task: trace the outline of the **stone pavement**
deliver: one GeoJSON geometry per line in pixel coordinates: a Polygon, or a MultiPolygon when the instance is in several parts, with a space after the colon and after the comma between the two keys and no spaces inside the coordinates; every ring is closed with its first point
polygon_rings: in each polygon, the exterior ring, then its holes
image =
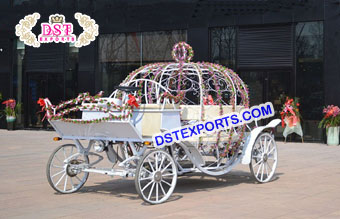
{"type": "Polygon", "coordinates": [[[91,173],[85,186],[77,193],[66,195],[57,194],[49,185],[46,178],[45,169],[48,158],[54,148],[67,141],[53,142],[52,138],[56,136],[55,132],[41,131],[14,131],[0,130],[0,218],[164,218],[340,218],[340,147],[309,143],[278,143],[279,153],[279,162],[275,180],[265,184],[258,184],[251,178],[248,166],[239,165],[231,172],[225,176],[217,178],[195,174],[179,178],[175,191],[170,201],[160,205],[147,205],[138,196],[132,179],[113,178],[91,173]]]}

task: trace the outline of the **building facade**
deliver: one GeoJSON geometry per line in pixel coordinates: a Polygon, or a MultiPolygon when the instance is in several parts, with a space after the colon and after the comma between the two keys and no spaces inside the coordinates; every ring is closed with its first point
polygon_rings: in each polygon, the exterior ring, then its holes
{"type": "MultiPolygon", "coordinates": [[[[152,0],[146,1],[128,0],[80,0],[76,1],[54,0],[5,0],[0,2],[0,91],[3,95],[3,99],[12,97],[23,103],[23,113],[17,120],[17,128],[47,128],[46,123],[37,112],[39,109],[36,103],[39,97],[48,97],[54,103],[74,97],[80,92],[88,91],[93,94],[103,89],[108,96],[129,72],[143,65],[154,62],[172,61],[170,53],[173,45],[180,41],[187,41],[194,49],[194,61],[207,61],[222,64],[236,71],[249,86],[251,106],[271,100],[278,114],[282,104],[282,96],[286,95],[300,97],[302,124],[306,140],[323,142],[324,136],[323,130],[316,128],[322,117],[322,108],[327,104],[340,105],[340,61],[340,43],[338,39],[340,27],[340,1],[330,0],[217,0],[213,1],[203,0],[152,0]],[[40,21],[47,21],[49,15],[57,13],[65,15],[67,22],[77,23],[73,16],[76,11],[91,16],[99,26],[99,37],[89,45],[78,49],[71,44],[49,43],[37,48],[26,46],[15,36],[15,26],[26,14],[41,13],[40,21]]],[[[76,36],[81,32],[81,28],[74,24],[76,36]]],[[[33,31],[38,35],[39,28],[37,24],[33,31]]],[[[5,122],[2,118],[1,127],[5,128],[5,122]]]]}

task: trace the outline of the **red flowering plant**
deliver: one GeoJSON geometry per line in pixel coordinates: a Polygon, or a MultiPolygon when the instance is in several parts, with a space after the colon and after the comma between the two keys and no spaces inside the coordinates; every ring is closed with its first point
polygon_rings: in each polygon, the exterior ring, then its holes
{"type": "Polygon", "coordinates": [[[320,122],[319,124],[319,128],[324,128],[328,129],[330,127],[336,127],[340,125],[340,108],[337,106],[331,105],[329,105],[323,109],[323,113],[325,114],[323,118],[320,122]]]}
{"type": "Polygon", "coordinates": [[[300,123],[301,116],[299,110],[300,103],[299,102],[299,98],[295,97],[294,99],[292,98],[286,97],[286,100],[282,107],[282,109],[280,113],[281,117],[282,125],[283,128],[285,125],[285,118],[288,125],[290,127],[295,126],[299,121],[300,123]]]}
{"type": "Polygon", "coordinates": [[[16,114],[20,111],[21,107],[21,105],[19,102],[18,105],[14,99],[9,99],[1,103],[5,105],[4,113],[7,117],[12,116],[12,117],[16,117],[16,114]]]}

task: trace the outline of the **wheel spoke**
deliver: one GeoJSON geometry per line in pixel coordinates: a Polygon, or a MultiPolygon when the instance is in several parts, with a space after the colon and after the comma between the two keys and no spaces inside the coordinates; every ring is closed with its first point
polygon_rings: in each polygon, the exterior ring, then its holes
{"type": "Polygon", "coordinates": [[[56,188],[66,174],[66,172],[65,172],[58,181],[55,185],[56,188]]]}
{"type": "Polygon", "coordinates": [[[267,163],[268,168],[269,166],[270,171],[272,171],[272,169],[268,162],[267,163]]]}
{"type": "Polygon", "coordinates": [[[159,184],[163,194],[164,194],[165,197],[166,194],[162,185],[162,182],[159,183],[159,184]]]}
{"type": "Polygon", "coordinates": [[[70,177],[70,181],[72,186],[72,190],[75,188],[74,185],[72,178],[73,177],[70,177]]]}
{"type": "Polygon", "coordinates": [[[63,153],[66,160],[67,157],[66,156],[65,147],[62,147],[63,151],[63,153]]]}
{"type": "Polygon", "coordinates": [[[149,201],[150,200],[153,190],[155,184],[156,184],[154,181],[153,183],[150,190],[148,197],[149,201]]]}
{"type": "Polygon", "coordinates": [[[269,164],[265,163],[266,170],[267,178],[269,177],[268,165],[269,164]]]}
{"type": "Polygon", "coordinates": [[[266,151],[267,155],[270,148],[271,143],[273,139],[270,139],[269,143],[268,141],[268,146],[266,151]]]}
{"type": "Polygon", "coordinates": [[[266,152],[267,148],[267,137],[265,136],[264,149],[264,154],[266,152]]]}
{"type": "Polygon", "coordinates": [[[148,162],[152,170],[153,173],[155,171],[153,167],[149,158],[148,157],[148,162]]]}
{"type": "Polygon", "coordinates": [[[265,153],[269,154],[268,153],[271,148],[271,145],[268,145],[267,149],[265,153]]]}
{"type": "Polygon", "coordinates": [[[162,158],[159,168],[160,170],[162,166],[165,159],[164,155],[163,157],[162,155],[162,158]]]}
{"type": "Polygon", "coordinates": [[[142,167],[144,171],[145,170],[147,172],[151,175],[152,173],[144,167],[142,167]]]}
{"type": "Polygon", "coordinates": [[[145,177],[147,178],[142,178],[140,179],[141,181],[146,180],[152,180],[154,178],[152,177],[145,177]]]}
{"type": "Polygon", "coordinates": [[[60,160],[56,154],[54,156],[59,162],[63,164],[64,162],[60,160]]]}
{"type": "Polygon", "coordinates": [[[158,201],[158,183],[156,183],[156,201],[158,201]]]}
{"type": "Polygon", "coordinates": [[[161,176],[163,177],[170,176],[174,176],[174,174],[172,173],[170,174],[165,174],[161,176]]]}
{"type": "Polygon", "coordinates": [[[257,158],[261,159],[263,157],[260,155],[255,155],[257,156],[253,156],[253,158],[257,158]]]}
{"type": "Polygon", "coordinates": [[[64,186],[64,191],[66,191],[67,185],[67,183],[68,175],[66,175],[64,186]]]}
{"type": "Polygon", "coordinates": [[[259,173],[263,163],[261,163],[257,171],[256,177],[258,177],[259,173]]]}
{"type": "Polygon", "coordinates": [[[274,146],[267,154],[271,154],[275,148],[274,146]]]}
{"type": "Polygon", "coordinates": [[[61,171],[57,173],[50,177],[52,178],[66,171],[64,170],[61,171]]]}
{"type": "Polygon", "coordinates": [[[80,181],[78,182],[83,182],[77,175],[75,177],[80,181]]]}
{"type": "Polygon", "coordinates": [[[155,169],[157,172],[158,168],[158,153],[155,153],[155,169]]]}
{"type": "Polygon", "coordinates": [[[164,168],[163,169],[161,172],[163,173],[171,164],[171,162],[169,162],[169,164],[164,168]]]}
{"type": "Polygon", "coordinates": [[[171,184],[166,181],[162,179],[161,181],[165,183],[166,184],[171,187],[171,184]]]}
{"type": "Polygon", "coordinates": [[[261,160],[256,163],[255,163],[253,167],[255,167],[263,161],[262,158],[261,160]]]}
{"type": "Polygon", "coordinates": [[[263,163],[262,167],[261,180],[262,182],[263,178],[264,170],[265,163],[263,163]]]}
{"type": "Polygon", "coordinates": [[[261,151],[263,154],[264,150],[263,141],[260,140],[261,151]]]}
{"type": "Polygon", "coordinates": [[[151,185],[152,182],[153,184],[153,181],[151,181],[141,190],[142,192],[150,185],[151,185]]]}
{"type": "Polygon", "coordinates": [[[64,169],[64,167],[62,166],[60,166],[52,164],[51,166],[56,168],[60,168],[64,169]]]}

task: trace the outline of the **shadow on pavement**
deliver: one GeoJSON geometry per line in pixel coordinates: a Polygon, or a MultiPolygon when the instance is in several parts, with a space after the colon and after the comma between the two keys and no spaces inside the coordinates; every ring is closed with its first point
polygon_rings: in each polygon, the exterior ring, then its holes
{"type": "MultiPolygon", "coordinates": [[[[177,184],[174,192],[167,202],[175,201],[184,197],[180,194],[189,193],[203,191],[208,191],[225,187],[236,186],[236,185],[245,183],[248,184],[257,184],[256,180],[253,178],[249,172],[241,171],[233,171],[226,175],[217,177],[209,176],[199,173],[193,173],[178,177],[177,184]]],[[[89,186],[85,186],[77,193],[93,193],[107,195],[113,195],[119,198],[126,198],[132,200],[136,200],[140,199],[135,188],[135,184],[133,179],[129,179],[115,178],[105,182],[95,183],[95,185],[89,186]]],[[[283,173],[276,173],[272,181],[278,180],[280,175],[283,175],[283,173]]],[[[149,204],[143,203],[144,206],[149,204]]]]}

